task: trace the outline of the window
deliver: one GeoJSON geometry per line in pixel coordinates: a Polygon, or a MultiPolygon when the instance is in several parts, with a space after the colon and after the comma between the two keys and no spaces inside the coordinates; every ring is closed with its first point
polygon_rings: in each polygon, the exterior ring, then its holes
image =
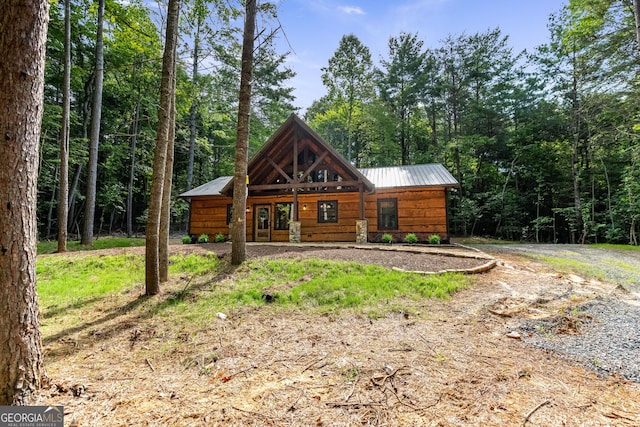
{"type": "Polygon", "coordinates": [[[397,201],[396,197],[391,199],[378,199],[378,230],[398,230],[398,224],[397,201]]]}
{"type": "Polygon", "coordinates": [[[229,225],[232,221],[233,211],[232,207],[234,206],[231,204],[227,204],[227,225],[229,225]]]}
{"type": "Polygon", "coordinates": [[[292,203],[275,203],[275,215],[274,230],[288,230],[290,222],[292,218],[292,203]]]}
{"type": "Polygon", "coordinates": [[[337,199],[332,201],[318,201],[318,223],[338,222],[338,203],[337,199]]]}

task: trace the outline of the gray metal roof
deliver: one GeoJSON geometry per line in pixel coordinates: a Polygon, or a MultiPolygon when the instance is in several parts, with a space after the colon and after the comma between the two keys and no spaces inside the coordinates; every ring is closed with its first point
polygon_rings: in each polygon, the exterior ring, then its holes
{"type": "MultiPolygon", "coordinates": [[[[376,189],[403,187],[435,186],[442,187],[456,187],[459,185],[457,181],[448,171],[445,167],[440,164],[424,164],[423,165],[397,166],[359,169],[357,170],[374,185],[376,189]]],[[[180,197],[187,198],[203,196],[209,196],[220,195],[222,189],[234,178],[231,176],[223,176],[179,195],[180,197]]]]}
{"type": "Polygon", "coordinates": [[[423,164],[422,165],[398,166],[358,169],[362,174],[374,184],[377,189],[386,188],[424,186],[433,186],[456,187],[460,184],[456,180],[442,164],[423,164]]]}
{"type": "Polygon", "coordinates": [[[205,196],[220,195],[222,190],[229,181],[233,179],[233,176],[221,176],[209,182],[199,186],[186,192],[179,195],[179,197],[185,198],[192,197],[205,196]]]}

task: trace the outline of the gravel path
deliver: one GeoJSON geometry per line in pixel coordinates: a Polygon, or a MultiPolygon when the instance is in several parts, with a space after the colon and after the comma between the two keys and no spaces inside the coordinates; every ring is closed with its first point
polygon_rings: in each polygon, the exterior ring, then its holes
{"type": "Polygon", "coordinates": [[[606,281],[620,285],[632,292],[640,292],[640,250],[625,250],[578,245],[528,244],[515,244],[513,245],[473,245],[483,251],[498,257],[502,253],[521,255],[542,261],[546,257],[565,258],[571,262],[576,262],[586,265],[591,266],[590,271],[594,276],[606,281]]]}
{"type": "Polygon", "coordinates": [[[640,383],[640,251],[606,249],[574,245],[482,245],[481,249],[497,257],[503,254],[523,255],[543,262],[544,257],[566,258],[569,266],[573,260],[590,264],[597,276],[604,280],[621,286],[626,290],[613,297],[598,297],[552,318],[524,321],[520,328],[522,339],[529,345],[544,349],[578,362],[601,374],[616,374],[633,381],[640,383]]]}
{"type": "Polygon", "coordinates": [[[573,359],[601,374],[618,374],[627,379],[640,382],[640,325],[640,308],[615,299],[597,299],[577,307],[575,313],[549,319],[525,322],[521,328],[523,339],[527,344],[554,352],[561,356],[573,359]]]}

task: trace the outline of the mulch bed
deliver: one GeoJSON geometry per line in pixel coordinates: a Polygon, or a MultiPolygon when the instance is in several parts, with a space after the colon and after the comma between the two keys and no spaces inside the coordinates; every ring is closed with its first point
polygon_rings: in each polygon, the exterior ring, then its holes
{"type": "MultiPolygon", "coordinates": [[[[354,262],[371,265],[376,265],[408,271],[431,272],[436,272],[454,270],[469,270],[478,268],[487,263],[488,259],[482,256],[474,257],[465,256],[465,251],[460,251],[456,256],[454,247],[453,254],[440,254],[434,253],[438,249],[431,249],[431,252],[420,252],[420,248],[414,247],[395,247],[391,249],[373,246],[364,249],[346,245],[342,247],[304,246],[283,244],[278,246],[272,245],[247,245],[246,252],[248,259],[261,257],[298,259],[315,258],[348,262],[354,262]]],[[[201,250],[212,251],[221,256],[231,253],[231,244],[209,244],[207,245],[199,245],[201,250]]]]}

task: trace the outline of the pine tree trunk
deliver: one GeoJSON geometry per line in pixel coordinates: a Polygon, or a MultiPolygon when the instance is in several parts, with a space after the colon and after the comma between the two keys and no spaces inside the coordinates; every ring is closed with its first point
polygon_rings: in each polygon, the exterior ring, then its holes
{"type": "Polygon", "coordinates": [[[60,172],[58,206],[58,239],[57,252],[67,252],[68,223],[69,205],[68,201],[69,189],[69,162],[70,102],[71,58],[71,32],[70,17],[71,11],[70,0],[64,0],[65,15],[64,54],[64,67],[63,100],[62,123],[59,145],[60,153],[60,172]]]}
{"type": "Polygon", "coordinates": [[[160,232],[163,196],[169,139],[172,134],[170,130],[172,116],[171,111],[174,106],[175,90],[172,90],[176,69],[176,60],[175,56],[178,36],[179,0],[169,0],[167,18],[166,38],[163,59],[162,79],[161,84],[157,140],[154,157],[151,194],[146,229],[145,280],[146,295],[157,295],[160,291],[160,271],[159,260],[160,232]]]}
{"type": "Polygon", "coordinates": [[[84,224],[81,241],[83,245],[93,245],[93,236],[96,196],[97,172],[100,129],[102,101],[102,95],[104,68],[103,41],[103,21],[105,0],[98,0],[97,32],[96,43],[95,87],[92,107],[91,126],[87,182],[84,220],[84,224]]]}
{"type": "Polygon", "coordinates": [[[246,0],[246,10],[243,39],[242,61],[240,91],[239,98],[238,119],[235,162],[233,206],[232,246],[231,263],[237,266],[246,260],[246,208],[247,186],[248,144],[251,98],[251,84],[253,65],[253,56],[255,32],[256,10],[256,0],[246,0]]]}
{"type": "MultiPolygon", "coordinates": [[[[170,232],[170,222],[172,182],[174,157],[175,127],[175,119],[176,115],[175,102],[175,97],[173,97],[170,111],[170,124],[167,152],[167,159],[165,165],[165,172],[163,190],[163,195],[160,224],[159,243],[159,279],[162,284],[168,281],[169,253],[168,245],[170,232]]],[[[172,84],[172,92],[175,93],[176,87],[175,73],[172,84]]]]}
{"type": "Polygon", "coordinates": [[[36,240],[37,232],[36,213],[38,150],[43,108],[45,46],[50,2],[42,0],[0,0],[0,115],[0,158],[2,162],[0,169],[0,266],[0,405],[24,404],[27,397],[41,386],[45,377],[39,321],[39,313],[36,290],[36,240]]]}

